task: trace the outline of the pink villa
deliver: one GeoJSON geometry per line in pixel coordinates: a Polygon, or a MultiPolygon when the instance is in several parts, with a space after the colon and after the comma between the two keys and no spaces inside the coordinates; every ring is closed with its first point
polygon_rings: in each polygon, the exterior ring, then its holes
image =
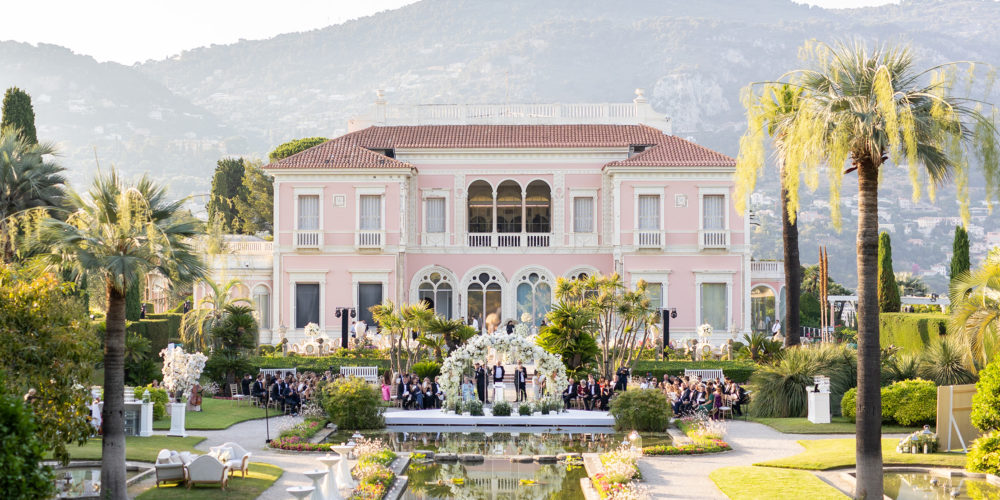
{"type": "Polygon", "coordinates": [[[261,323],[261,343],[304,340],[304,326],[315,322],[330,339],[341,339],[341,312],[350,307],[371,326],[370,306],[384,302],[413,303],[424,299],[440,315],[480,322],[494,313],[503,323],[527,315],[538,326],[554,301],[553,290],[556,279],[618,272],[628,285],[648,281],[655,307],[677,309],[671,324],[671,339],[694,338],[698,324],[712,324],[715,342],[740,337],[754,328],[765,330],[784,304],[781,262],[752,260],[749,242],[750,223],[733,208],[734,159],[670,134],[670,120],[655,112],[639,90],[635,102],[618,104],[470,105],[387,106],[380,93],[372,116],[352,120],[349,133],[265,167],[274,177],[274,241],[232,238],[230,253],[212,264],[217,279],[240,278],[245,296],[252,297],[261,323]]]}

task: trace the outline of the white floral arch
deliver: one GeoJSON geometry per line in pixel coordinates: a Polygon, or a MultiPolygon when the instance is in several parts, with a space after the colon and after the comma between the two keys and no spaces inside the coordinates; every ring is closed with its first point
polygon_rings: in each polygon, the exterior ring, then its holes
{"type": "Polygon", "coordinates": [[[531,338],[503,333],[497,333],[490,335],[476,335],[462,346],[449,354],[442,366],[440,374],[440,385],[446,396],[446,401],[458,401],[461,397],[461,388],[463,372],[476,361],[483,362],[488,358],[490,348],[512,355],[512,359],[532,360],[539,372],[545,376],[550,395],[561,390],[568,385],[564,364],[560,358],[537,345],[531,338]]]}

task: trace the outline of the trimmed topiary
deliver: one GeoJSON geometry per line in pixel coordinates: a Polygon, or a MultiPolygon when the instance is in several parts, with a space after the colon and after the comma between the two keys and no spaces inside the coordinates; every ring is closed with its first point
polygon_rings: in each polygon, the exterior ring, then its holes
{"type": "Polygon", "coordinates": [[[527,403],[522,403],[518,408],[519,415],[524,416],[530,416],[533,412],[531,404],[527,403]]]}
{"type": "Polygon", "coordinates": [[[631,430],[661,432],[667,428],[671,414],[669,402],[664,394],[657,390],[644,389],[621,392],[612,400],[610,407],[610,413],[615,419],[615,429],[627,431],[631,430]]]}
{"type": "Polygon", "coordinates": [[[971,423],[978,429],[984,432],[1000,430],[1000,359],[991,362],[979,374],[980,378],[976,385],[977,390],[972,399],[971,423]]]}
{"type": "Polygon", "coordinates": [[[857,388],[852,388],[844,393],[841,404],[841,415],[855,421],[856,417],[856,398],[857,388]]]}
{"type": "Polygon", "coordinates": [[[413,365],[412,370],[420,379],[428,378],[432,379],[435,377],[439,376],[441,369],[441,364],[434,361],[422,361],[413,365]]]}
{"type": "Polygon", "coordinates": [[[921,379],[913,379],[894,383],[882,389],[883,409],[883,420],[890,416],[893,421],[905,426],[910,426],[924,424],[933,424],[936,418],[936,400],[937,388],[933,382],[921,379]]]}
{"type": "Polygon", "coordinates": [[[478,400],[474,399],[465,403],[464,411],[468,411],[471,416],[484,416],[483,403],[478,400]]]}
{"type": "Polygon", "coordinates": [[[987,473],[996,475],[1000,475],[1000,432],[994,431],[978,438],[974,441],[967,457],[966,469],[974,472],[987,473]]]}
{"type": "Polygon", "coordinates": [[[492,411],[492,416],[510,416],[512,412],[511,404],[505,401],[501,401],[494,404],[492,411]]]}

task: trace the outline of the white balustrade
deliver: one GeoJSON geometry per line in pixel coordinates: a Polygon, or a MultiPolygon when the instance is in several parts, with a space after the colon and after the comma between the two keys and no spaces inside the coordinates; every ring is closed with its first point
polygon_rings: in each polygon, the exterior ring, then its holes
{"type": "Polygon", "coordinates": [[[323,243],[323,236],[321,231],[295,231],[295,244],[296,248],[321,248],[323,243]]]}
{"type": "Polygon", "coordinates": [[[699,233],[699,249],[725,249],[729,247],[730,234],[728,230],[701,230],[699,233]]]}
{"type": "Polygon", "coordinates": [[[498,247],[506,248],[507,247],[517,247],[521,246],[521,235],[518,233],[499,233],[497,239],[498,243],[498,247]]]}
{"type": "Polygon", "coordinates": [[[663,244],[663,239],[662,232],[658,231],[636,231],[636,246],[639,248],[662,248],[663,244]]]}
{"type": "Polygon", "coordinates": [[[379,249],[384,248],[384,233],[381,231],[358,231],[356,234],[356,245],[358,248],[375,249],[379,249]]]}
{"type": "Polygon", "coordinates": [[[550,247],[550,234],[546,233],[527,233],[527,247],[550,247]]]}
{"type": "Polygon", "coordinates": [[[492,247],[492,233],[468,233],[468,247],[492,247]]]}

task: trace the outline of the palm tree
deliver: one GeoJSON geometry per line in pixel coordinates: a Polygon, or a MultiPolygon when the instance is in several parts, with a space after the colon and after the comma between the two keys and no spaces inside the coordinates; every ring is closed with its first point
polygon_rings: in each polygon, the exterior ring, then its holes
{"type": "MultiPolygon", "coordinates": [[[[749,110],[762,116],[750,116],[750,122],[762,123],[773,140],[778,158],[779,176],[781,183],[780,195],[782,211],[782,240],[785,282],[786,305],[784,318],[785,346],[800,345],[799,305],[801,290],[801,282],[797,224],[799,176],[798,171],[785,168],[785,143],[788,138],[788,127],[798,107],[802,90],[787,84],[767,86],[760,96],[755,96],[749,110]]],[[[763,165],[763,151],[759,149],[755,155],[742,154],[747,151],[742,149],[738,159],[738,170],[743,171],[747,169],[759,170],[763,165]]],[[[745,209],[746,193],[752,190],[752,186],[740,185],[737,202],[741,210],[745,209]]],[[[744,176],[740,180],[753,180],[744,176]]]]}
{"type": "MultiPolygon", "coordinates": [[[[877,294],[878,211],[877,205],[879,169],[890,157],[897,164],[908,164],[915,197],[920,195],[922,171],[932,188],[952,176],[956,176],[960,199],[967,199],[968,147],[977,148],[990,184],[999,177],[996,129],[971,100],[955,97],[949,70],[956,65],[939,66],[927,71],[915,71],[911,52],[905,47],[879,46],[871,51],[861,42],[834,45],[808,44],[803,51],[812,66],[789,74],[790,83],[803,90],[798,109],[788,124],[784,150],[786,177],[804,170],[807,179],[814,177],[821,163],[829,166],[832,217],[839,226],[839,188],[844,173],[858,172],[858,224],[857,233],[858,315],[857,476],[855,498],[882,499],[882,481],[879,326],[877,294]]],[[[751,126],[740,147],[762,148],[763,121],[751,126]]],[[[757,171],[740,171],[739,175],[755,177],[757,171]]],[[[991,189],[989,196],[998,195],[991,189]]]]}
{"type": "Polygon", "coordinates": [[[538,339],[538,344],[549,352],[562,356],[568,370],[575,372],[585,366],[594,362],[599,352],[599,348],[591,332],[594,327],[595,313],[590,309],[574,302],[558,302],[546,316],[549,325],[541,329],[538,339]]]}
{"type": "Polygon", "coordinates": [[[440,335],[444,343],[447,347],[448,351],[452,351],[460,347],[470,338],[479,332],[470,326],[465,324],[461,319],[448,319],[441,316],[436,316],[427,321],[424,330],[424,335],[440,335]]]}
{"type": "Polygon", "coordinates": [[[10,125],[0,130],[0,240],[3,260],[8,262],[14,257],[15,247],[13,239],[23,232],[25,223],[31,223],[25,220],[33,209],[58,207],[63,200],[65,179],[62,175],[64,168],[44,158],[56,153],[55,145],[49,143],[33,143],[22,138],[18,130],[10,125]]]}
{"type": "Polygon", "coordinates": [[[422,301],[415,304],[398,306],[392,301],[370,307],[374,321],[380,325],[383,334],[388,335],[390,342],[390,362],[395,373],[407,373],[415,362],[417,353],[411,350],[411,338],[415,338],[416,332],[423,331],[434,316],[434,312],[427,308],[427,303],[422,301]]]}
{"type": "Polygon", "coordinates": [[[1000,260],[987,260],[982,267],[971,273],[966,272],[959,275],[952,284],[951,291],[952,317],[951,321],[953,330],[962,340],[961,344],[968,347],[967,355],[973,362],[970,367],[974,370],[978,367],[985,367],[1000,351],[1000,260]]]}
{"type": "Polygon", "coordinates": [[[202,280],[204,284],[210,289],[210,293],[201,299],[195,306],[182,317],[181,328],[182,341],[186,344],[205,351],[211,345],[215,345],[212,336],[213,329],[225,318],[227,308],[234,305],[251,305],[248,299],[235,297],[235,293],[242,283],[239,279],[232,279],[224,283],[217,283],[211,280],[202,280]]]}
{"type": "Polygon", "coordinates": [[[123,362],[125,342],[125,297],[128,288],[149,272],[157,271],[177,282],[184,282],[204,275],[205,269],[189,240],[201,233],[201,223],[177,216],[185,200],[167,201],[165,189],[144,176],[134,184],[126,184],[113,169],[108,175],[98,172],[87,195],[69,191],[68,204],[72,211],[66,222],[51,218],[44,221],[39,233],[40,263],[51,270],[68,270],[78,279],[85,277],[103,282],[107,295],[106,328],[104,361],[105,371],[105,403],[102,416],[104,433],[102,445],[102,483],[105,498],[126,499],[124,412],[124,383],[123,362]]]}

